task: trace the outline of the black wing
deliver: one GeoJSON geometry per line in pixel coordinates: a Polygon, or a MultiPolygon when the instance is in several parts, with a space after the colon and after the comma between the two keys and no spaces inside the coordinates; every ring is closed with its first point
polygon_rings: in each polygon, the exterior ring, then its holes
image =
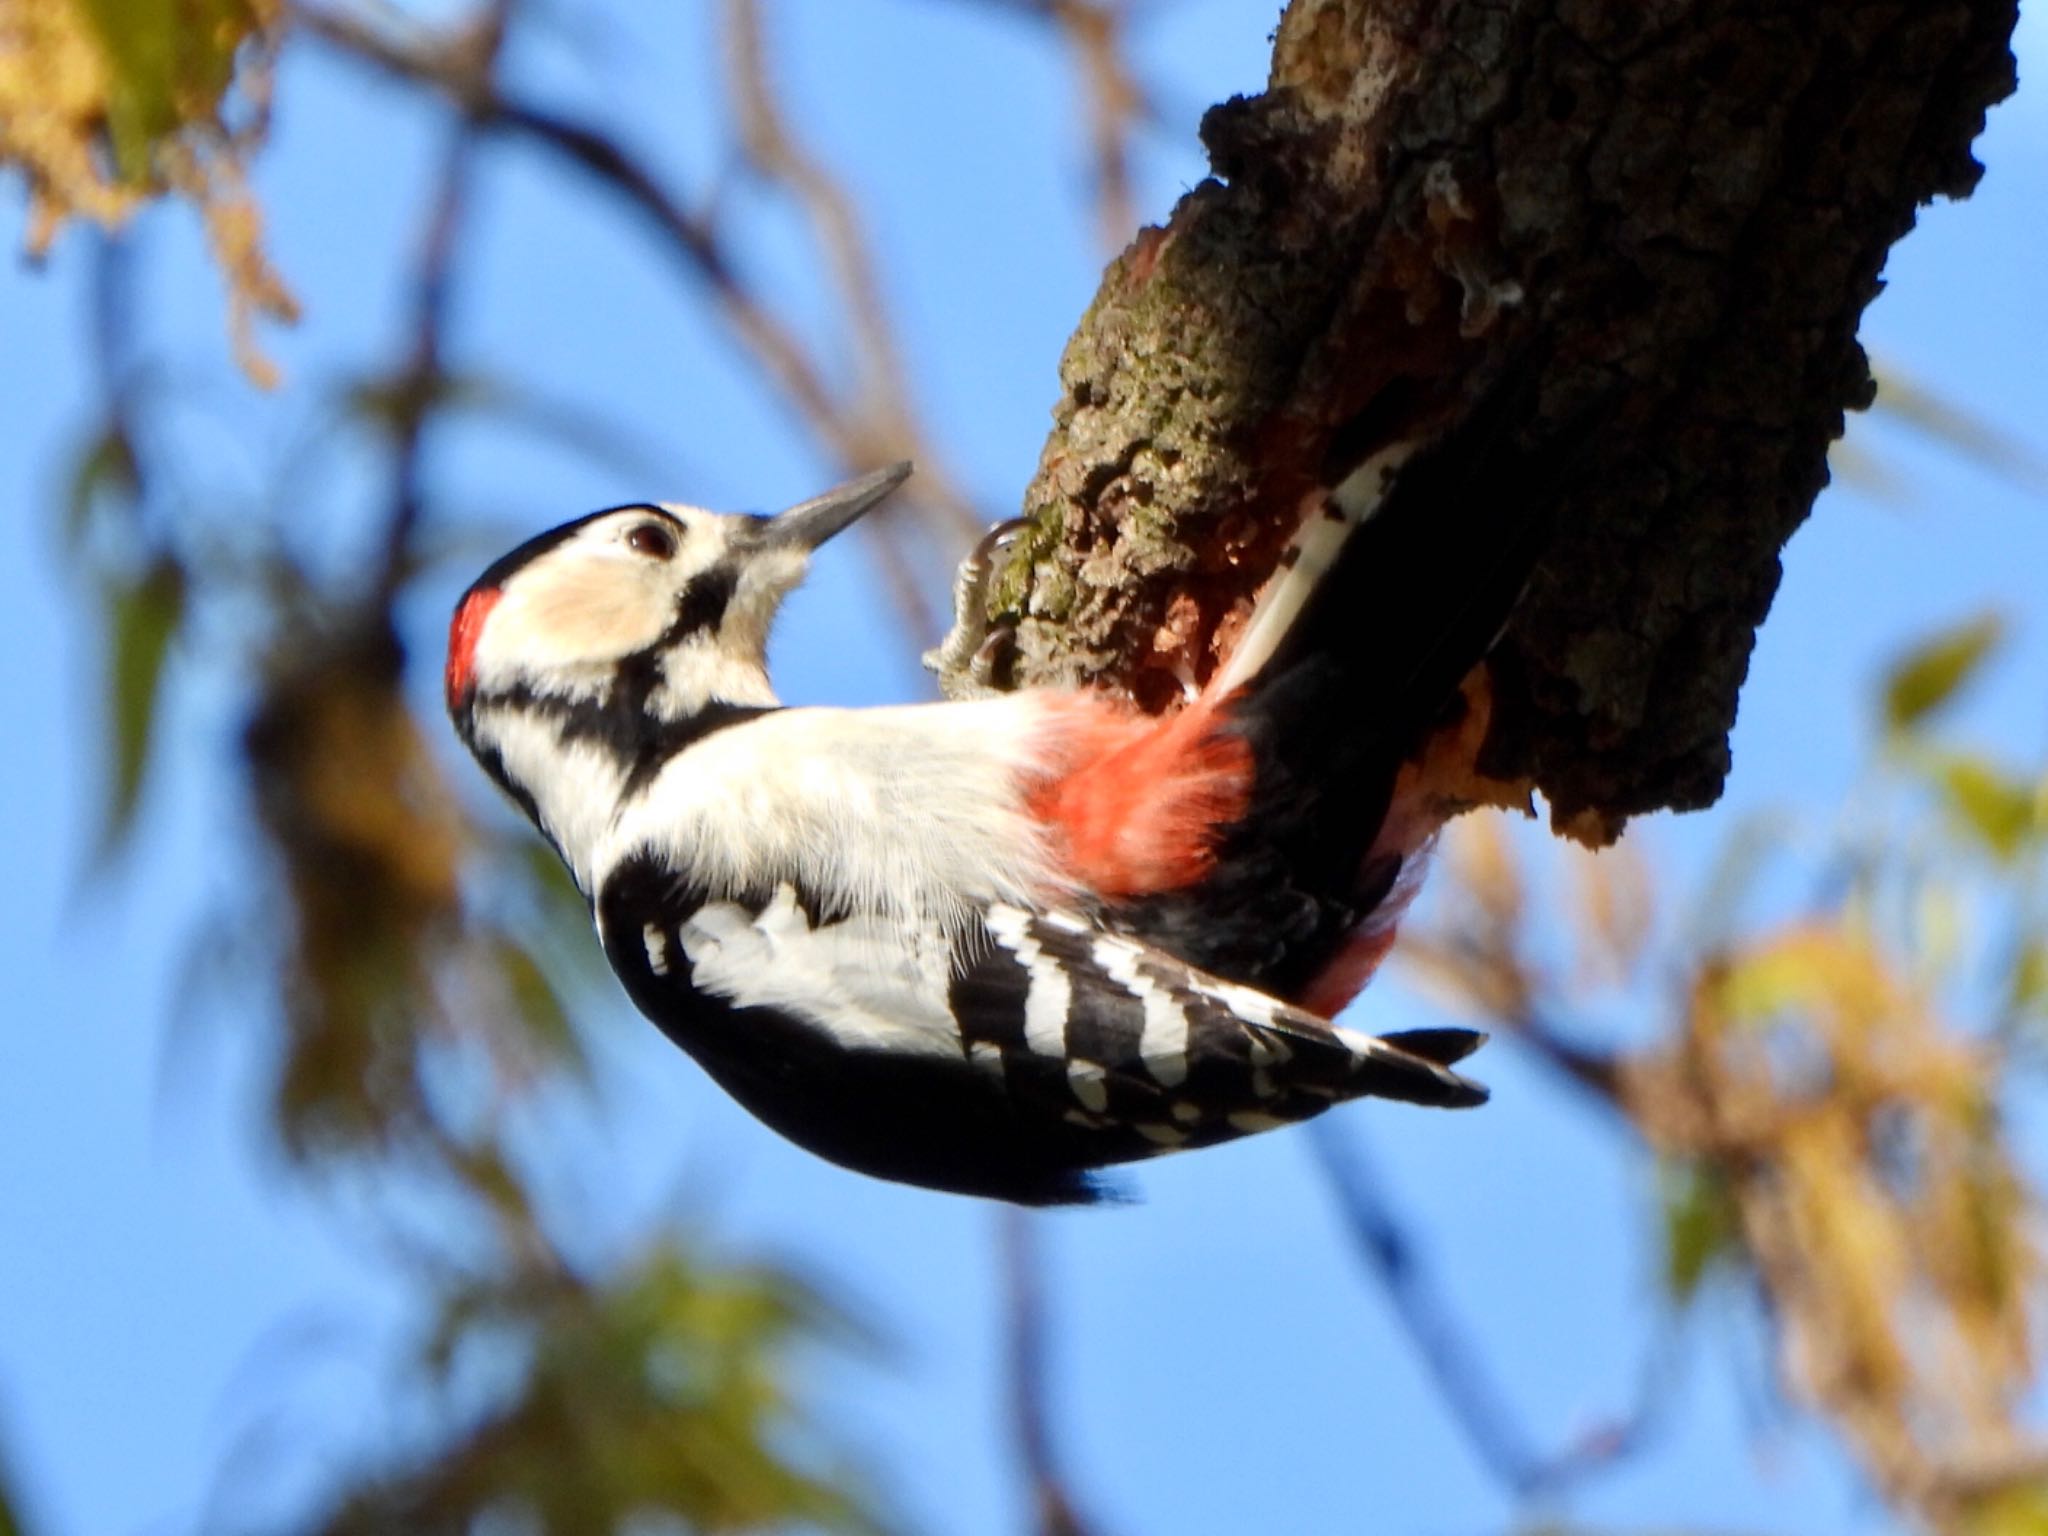
{"type": "Polygon", "coordinates": [[[758,1118],[801,1146],[840,1164],[887,1179],[1030,1204],[1082,1203],[1101,1197],[1095,1170],[1173,1150],[1203,1146],[1307,1118],[1342,1100],[1367,1094],[1454,1107],[1483,1102],[1484,1091],[1447,1068],[1478,1036],[1438,1030],[1404,1045],[1334,1028],[1258,992],[1212,978],[1137,940],[1097,931],[1080,916],[997,906],[964,931],[912,931],[869,915],[808,909],[788,884],[746,899],[708,901],[652,864],[635,860],[609,878],[597,904],[608,957],[638,1006],[758,1118]]]}

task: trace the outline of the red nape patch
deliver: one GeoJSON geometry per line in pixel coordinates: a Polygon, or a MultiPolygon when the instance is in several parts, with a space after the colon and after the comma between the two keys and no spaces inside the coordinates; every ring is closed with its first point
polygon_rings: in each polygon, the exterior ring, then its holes
{"type": "Polygon", "coordinates": [[[1217,706],[1205,700],[1165,719],[1133,716],[1100,697],[1078,696],[1057,706],[1049,725],[1063,742],[1065,769],[1030,794],[1030,810],[1059,833],[1065,871],[1081,885],[1105,896],[1126,898],[1183,888],[1201,880],[1213,868],[1217,837],[1244,814],[1252,787],[1253,759],[1246,742],[1223,729],[1217,706]]]}
{"type": "Polygon", "coordinates": [[[476,647],[486,618],[502,596],[502,589],[487,587],[470,592],[458,607],[451,623],[444,677],[444,690],[448,707],[452,710],[458,707],[471,685],[476,647]]]}

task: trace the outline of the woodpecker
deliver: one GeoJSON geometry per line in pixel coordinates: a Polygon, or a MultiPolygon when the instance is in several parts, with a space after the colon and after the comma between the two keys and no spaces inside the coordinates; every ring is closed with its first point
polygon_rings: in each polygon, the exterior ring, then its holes
{"type": "Polygon", "coordinates": [[[1178,713],[1151,718],[1100,692],[1049,687],[882,708],[784,707],[771,689],[764,656],[771,621],[815,550],[895,490],[911,466],[886,467],[769,518],[641,503],[597,511],[533,538],[490,566],[460,600],[451,625],[444,690],[456,733],[559,854],[589,904],[607,960],[634,1004],[752,1114],[788,1139],[847,1168],[910,1184],[1033,1205],[1086,1203],[1105,1194],[1104,1168],[1296,1123],[1360,1095],[1454,1108],[1482,1104],[1486,1091],[1452,1069],[1484,1037],[1452,1028],[1373,1036],[1328,1022],[1384,954],[1441,815],[1403,802],[1403,765],[1458,706],[1458,683],[1498,631],[1507,597],[1429,615],[1430,639],[1371,669],[1367,699],[1337,704],[1355,671],[1332,638],[1400,631],[1411,603],[1376,619],[1332,573],[1362,568],[1354,547],[1381,540],[1365,577],[1376,589],[1404,589],[1401,542],[1428,519],[1397,504],[1433,500],[1429,465],[1383,449],[1310,504],[1295,540],[1227,665],[1178,713]]]}

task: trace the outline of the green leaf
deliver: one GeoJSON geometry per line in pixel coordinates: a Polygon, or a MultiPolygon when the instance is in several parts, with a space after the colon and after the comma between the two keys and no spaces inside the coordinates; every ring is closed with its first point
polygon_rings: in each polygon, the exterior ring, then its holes
{"type": "Polygon", "coordinates": [[[21,1504],[12,1471],[4,1459],[0,1459],[0,1536],[27,1536],[29,1527],[21,1512],[21,1504]]]}
{"type": "Polygon", "coordinates": [[[2020,947],[2014,960],[2007,990],[2007,1005],[2012,1013],[2020,1015],[2048,1012],[2048,940],[2029,938],[2020,947]]]}
{"type": "Polygon", "coordinates": [[[1963,405],[1903,375],[1897,368],[1887,365],[1877,369],[1878,387],[1876,410],[1919,431],[1968,462],[2034,491],[2048,485],[2048,464],[2031,445],[2005,431],[1963,405]]]}
{"type": "Polygon", "coordinates": [[[1894,733],[1914,728],[1957,695],[2005,638],[2005,623],[1997,614],[1987,614],[1939,633],[1910,650],[1888,669],[1884,686],[1884,712],[1887,728],[1894,733]]]}
{"type": "Polygon", "coordinates": [[[1935,778],[1946,806],[1955,822],[2000,861],[2012,861],[2035,837],[2039,830],[2035,786],[2012,779],[1989,760],[1973,755],[1943,753],[1934,760],[1935,778]]]}
{"type": "Polygon", "coordinates": [[[2003,1490],[1987,1497],[1970,1511],[1962,1527],[1971,1536],[2048,1536],[2048,1485],[2032,1484],[2003,1490]]]}
{"type": "Polygon", "coordinates": [[[108,704],[110,789],[100,840],[101,858],[113,853],[131,832],[150,758],[165,660],[186,615],[188,592],[187,574],[175,558],[164,554],[133,584],[111,586],[108,591],[108,704]]]}
{"type": "Polygon", "coordinates": [[[1732,1260],[1740,1249],[1739,1217],[1724,1178],[1717,1171],[1703,1164],[1669,1161],[1661,1167],[1660,1179],[1665,1244],[1665,1282],[1672,1301],[1682,1305],[1693,1299],[1705,1278],[1717,1266],[1732,1260]]]}
{"type": "Polygon", "coordinates": [[[66,552],[75,554],[83,543],[104,496],[132,506],[140,487],[139,472],[132,444],[117,422],[105,426],[85,447],[74,467],[64,509],[63,534],[66,552]]]}
{"type": "Polygon", "coordinates": [[[589,1064],[573,1027],[567,1006],[543,965],[530,952],[514,940],[505,937],[492,946],[492,958],[509,991],[515,1009],[524,1028],[523,1038],[542,1055],[586,1082],[589,1076],[589,1064]]]}
{"type": "Polygon", "coordinates": [[[210,120],[232,80],[236,52],[255,29],[257,18],[250,0],[73,0],[97,41],[109,72],[108,128],[118,173],[132,185],[149,180],[154,146],[188,122],[210,120]]]}

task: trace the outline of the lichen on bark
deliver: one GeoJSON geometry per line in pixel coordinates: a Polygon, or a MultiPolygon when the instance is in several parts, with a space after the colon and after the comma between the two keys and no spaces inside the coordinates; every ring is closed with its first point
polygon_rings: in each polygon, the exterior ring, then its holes
{"type": "Polygon", "coordinates": [[[1215,664],[1313,488],[1360,441],[1450,432],[1523,370],[1513,432],[1526,445],[1569,430],[1581,441],[1551,497],[1544,554],[1490,669],[1494,708],[1485,769],[1541,790],[1557,822],[1597,841],[1641,811],[1711,803],[1728,770],[1727,736],[1755,633],[1777,588],[1779,551],[1826,481],[1825,450],[1872,388],[1855,332],[1888,251],[1931,196],[1967,194],[1980,171],[1969,151],[1988,107],[2012,89],[2015,0],[1721,5],[1704,0],[1293,0],[1279,23],[1268,90],[1212,109],[1202,128],[1215,173],[1116,259],[1065,352],[1053,429],[1024,505],[1038,532],[1018,545],[994,592],[1017,625],[1017,679],[1108,684],[1161,708],[1215,664]]]}

